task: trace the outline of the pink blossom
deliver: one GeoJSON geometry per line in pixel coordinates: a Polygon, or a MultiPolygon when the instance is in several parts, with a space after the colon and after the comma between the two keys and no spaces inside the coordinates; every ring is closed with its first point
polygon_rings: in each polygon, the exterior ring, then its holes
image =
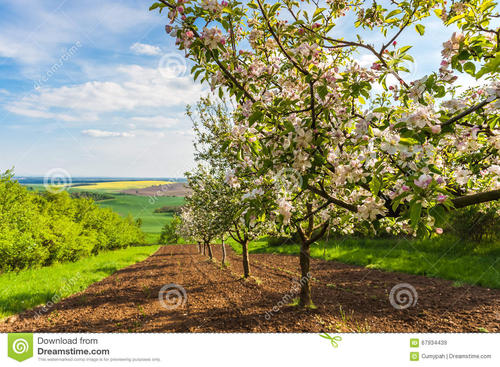
{"type": "Polygon", "coordinates": [[[165,28],[166,33],[169,34],[172,32],[173,28],[172,26],[168,25],[166,25],[165,28]]]}
{"type": "Polygon", "coordinates": [[[228,5],[228,2],[224,0],[222,2],[221,0],[221,4],[224,8],[225,7],[228,5]]]}
{"type": "Polygon", "coordinates": [[[447,196],[445,195],[441,194],[437,196],[437,200],[439,203],[443,203],[445,200],[446,202],[447,196]]]}
{"type": "Polygon", "coordinates": [[[432,177],[426,174],[422,174],[418,179],[414,180],[414,184],[419,187],[424,189],[427,188],[432,181],[432,177]]]}
{"type": "Polygon", "coordinates": [[[402,185],[401,189],[403,190],[401,191],[405,191],[405,192],[410,190],[410,187],[406,185],[402,185]]]}
{"type": "Polygon", "coordinates": [[[431,128],[431,132],[434,134],[439,134],[441,131],[441,126],[439,125],[433,125],[431,128]]]}
{"type": "Polygon", "coordinates": [[[187,38],[191,38],[194,37],[194,33],[193,32],[189,30],[189,32],[188,30],[185,34],[187,38]]]}
{"type": "Polygon", "coordinates": [[[178,5],[177,10],[179,13],[183,13],[184,11],[184,7],[180,6],[179,7],[178,5]]]}
{"type": "Polygon", "coordinates": [[[440,235],[441,234],[443,233],[443,229],[438,227],[438,228],[435,229],[435,232],[440,235]]]}

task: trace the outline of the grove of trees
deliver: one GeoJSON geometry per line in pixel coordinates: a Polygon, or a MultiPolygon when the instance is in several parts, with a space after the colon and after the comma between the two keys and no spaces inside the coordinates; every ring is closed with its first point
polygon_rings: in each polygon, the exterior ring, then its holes
{"type": "MultiPolygon", "coordinates": [[[[200,152],[197,157],[205,165],[192,175],[190,183],[196,187],[182,217],[193,238],[206,243],[217,236],[238,223],[248,229],[259,223],[286,232],[298,233],[301,244],[300,265],[303,278],[309,279],[309,247],[331,229],[343,234],[362,229],[367,233],[387,232],[423,236],[443,233],[445,213],[461,208],[497,201],[500,197],[499,75],[500,51],[497,4],[491,0],[448,1],[440,0],[383,1],[335,0],[273,1],[161,0],[150,7],[166,12],[169,20],[166,30],[193,65],[193,78],[209,84],[224,102],[218,105],[202,99],[193,118],[201,121],[202,126],[195,126],[200,152]],[[439,22],[450,30],[450,38],[442,46],[440,64],[431,72],[417,80],[409,80],[408,65],[415,62],[410,45],[400,44],[401,35],[409,31],[426,38],[425,18],[439,22]],[[478,86],[461,89],[456,81],[462,73],[477,78],[478,86]],[[356,32],[339,37],[337,22],[351,22],[356,32]],[[214,189],[208,182],[220,185],[221,172],[226,172],[226,188],[214,189]],[[374,60],[369,66],[357,62],[362,55],[374,60]]],[[[301,282],[300,306],[312,305],[309,281],[301,282]]]]}
{"type": "Polygon", "coordinates": [[[144,235],[131,217],[123,218],[109,209],[99,208],[91,198],[71,198],[67,192],[52,193],[48,191],[39,193],[30,191],[13,179],[13,174],[10,170],[0,175],[0,271],[18,270],[36,266],[45,266],[56,262],[75,261],[83,257],[94,255],[103,250],[123,248],[133,244],[140,244],[144,242],[144,235]]]}

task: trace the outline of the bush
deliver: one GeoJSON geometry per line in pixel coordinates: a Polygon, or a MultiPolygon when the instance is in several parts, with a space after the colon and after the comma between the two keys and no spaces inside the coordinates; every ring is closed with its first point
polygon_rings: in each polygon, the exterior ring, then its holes
{"type": "Polygon", "coordinates": [[[154,211],[154,213],[169,213],[180,214],[181,212],[181,207],[179,206],[162,206],[164,207],[156,208],[154,211]]]}
{"type": "Polygon", "coordinates": [[[467,207],[453,212],[450,216],[446,229],[458,237],[463,240],[470,240],[475,242],[486,241],[498,241],[500,232],[500,217],[499,213],[500,207],[498,203],[493,202],[493,203],[467,207]]]}
{"type": "Polygon", "coordinates": [[[8,171],[0,175],[0,271],[17,270],[37,266],[45,266],[56,262],[75,261],[83,257],[95,254],[104,249],[113,249],[125,247],[135,243],[143,243],[145,237],[139,228],[131,218],[123,218],[109,209],[99,208],[92,199],[84,198],[72,199],[66,191],[56,194],[47,192],[39,193],[30,191],[12,179],[12,173],[8,171]]]}
{"type": "Polygon", "coordinates": [[[179,235],[179,231],[182,221],[180,217],[176,215],[174,215],[172,220],[165,224],[161,233],[159,243],[164,244],[174,244],[178,242],[180,237],[179,235]]]}
{"type": "Polygon", "coordinates": [[[115,197],[114,196],[104,193],[95,192],[83,191],[75,191],[69,195],[73,198],[85,198],[92,199],[95,201],[99,201],[112,199],[115,197]]]}
{"type": "Polygon", "coordinates": [[[267,242],[268,246],[272,247],[276,247],[281,246],[286,244],[299,243],[301,239],[294,235],[294,236],[287,237],[289,236],[271,236],[267,237],[267,242]]]}

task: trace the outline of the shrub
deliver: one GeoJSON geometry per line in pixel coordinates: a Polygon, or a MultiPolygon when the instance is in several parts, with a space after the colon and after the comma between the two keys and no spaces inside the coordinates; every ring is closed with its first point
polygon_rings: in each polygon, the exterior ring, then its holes
{"type": "Polygon", "coordinates": [[[182,222],[180,216],[174,215],[172,220],[166,223],[161,233],[159,243],[164,244],[172,244],[177,243],[180,237],[179,232],[182,222]]]}
{"type": "Polygon", "coordinates": [[[498,203],[493,202],[485,205],[467,207],[456,211],[451,215],[448,222],[447,229],[463,240],[469,240],[477,242],[484,241],[499,241],[500,225],[500,217],[499,213],[500,207],[498,203]]]}
{"type": "Polygon", "coordinates": [[[0,271],[17,270],[30,267],[50,265],[55,262],[75,261],[83,257],[95,254],[104,249],[114,249],[128,246],[135,243],[143,243],[145,237],[132,218],[123,218],[109,209],[99,208],[92,199],[84,198],[71,198],[67,192],[55,193],[44,192],[39,194],[28,190],[13,179],[12,171],[0,174],[0,271]]]}
{"type": "Polygon", "coordinates": [[[181,212],[181,206],[162,206],[164,207],[156,208],[154,211],[154,213],[169,213],[180,214],[181,212]]]}

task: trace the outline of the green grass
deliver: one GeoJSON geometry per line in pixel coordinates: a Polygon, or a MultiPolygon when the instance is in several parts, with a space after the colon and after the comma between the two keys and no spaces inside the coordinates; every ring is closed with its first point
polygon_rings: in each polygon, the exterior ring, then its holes
{"type": "Polygon", "coordinates": [[[184,204],[184,197],[151,197],[122,194],[109,194],[115,197],[113,199],[98,201],[97,204],[102,207],[110,208],[114,211],[123,216],[131,215],[135,219],[142,218],[142,225],[141,229],[145,232],[147,243],[157,243],[159,236],[164,225],[172,219],[172,213],[154,213],[155,209],[165,206],[179,206],[184,204]]]}
{"type": "MultiPolygon", "coordinates": [[[[496,243],[476,245],[458,242],[454,239],[444,237],[439,239],[411,240],[403,239],[395,240],[346,238],[319,242],[311,246],[311,257],[327,260],[334,260],[346,263],[360,265],[370,268],[409,273],[453,280],[458,282],[493,288],[500,288],[500,244],[496,243]]],[[[249,253],[269,253],[298,255],[300,246],[296,244],[287,244],[280,246],[269,247],[265,238],[249,244],[249,253]]],[[[234,250],[241,253],[241,249],[238,244],[229,241],[234,250]]]]}
{"type": "Polygon", "coordinates": [[[11,272],[0,274],[0,319],[33,307],[39,305],[69,296],[85,289],[90,285],[106,277],[120,269],[145,259],[157,250],[161,246],[138,246],[112,251],[103,252],[95,256],[83,259],[73,263],[55,264],[51,266],[35,269],[24,270],[17,273],[11,272]]]}
{"type": "MultiPolygon", "coordinates": [[[[135,219],[142,218],[142,230],[145,234],[146,243],[150,244],[154,244],[158,243],[160,233],[165,224],[169,222],[172,218],[172,213],[154,213],[155,209],[165,206],[179,206],[185,203],[184,197],[156,197],[140,196],[117,193],[107,189],[86,189],[84,185],[79,188],[69,188],[68,192],[77,191],[85,191],[101,193],[105,193],[115,198],[96,202],[99,206],[109,208],[123,216],[131,215],[135,219]]],[[[30,184],[26,186],[34,191],[46,191],[44,184],[30,184]]]]}

